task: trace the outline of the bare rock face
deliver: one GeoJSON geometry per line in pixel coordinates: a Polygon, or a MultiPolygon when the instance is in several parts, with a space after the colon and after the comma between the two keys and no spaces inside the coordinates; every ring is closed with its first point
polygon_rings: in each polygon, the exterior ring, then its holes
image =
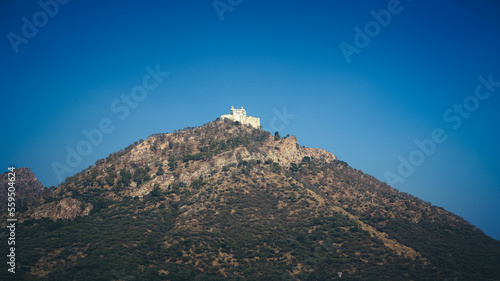
{"type": "MultiPolygon", "coordinates": [[[[16,207],[26,207],[30,206],[33,202],[41,198],[44,188],[43,184],[37,180],[36,176],[32,173],[30,169],[25,167],[21,168],[14,169],[15,183],[15,191],[16,207]]],[[[9,172],[6,172],[0,175],[0,184],[1,188],[0,197],[0,210],[5,210],[7,203],[7,199],[9,178],[9,172]]],[[[10,178],[12,178],[11,174],[10,178]]]]}
{"type": "Polygon", "coordinates": [[[300,147],[295,136],[292,136],[287,138],[279,140],[274,148],[270,150],[272,153],[271,159],[274,160],[283,166],[290,166],[291,163],[300,163],[304,157],[308,157],[316,159],[328,163],[333,161],[337,158],[333,154],[326,151],[322,149],[312,148],[300,147]]]}
{"type": "Polygon", "coordinates": [[[84,216],[88,215],[93,208],[93,205],[89,203],[85,203],[73,198],[67,198],[64,198],[58,202],[53,202],[46,204],[40,206],[30,211],[28,216],[32,218],[32,219],[49,218],[53,220],[62,219],[73,219],[79,216],[84,216]]]}
{"type": "Polygon", "coordinates": [[[2,191],[0,194],[0,210],[4,211],[7,205],[8,186],[9,178],[15,177],[15,196],[16,210],[21,210],[27,208],[28,210],[23,217],[34,218],[32,219],[49,218],[55,220],[62,218],[73,219],[79,216],[83,216],[88,215],[93,208],[93,204],[82,202],[73,198],[63,198],[55,202],[51,202],[38,206],[33,203],[41,198],[45,188],[41,182],[37,180],[36,176],[32,173],[30,169],[22,167],[14,170],[14,175],[10,174],[7,172],[0,175],[0,183],[2,187],[2,191]]]}
{"type": "MultiPolygon", "coordinates": [[[[209,176],[212,171],[222,169],[226,166],[236,165],[242,161],[259,160],[263,162],[270,160],[284,167],[290,167],[292,163],[300,164],[304,157],[308,157],[321,162],[330,163],[337,159],[335,155],[322,149],[314,148],[300,147],[295,136],[277,140],[270,136],[263,147],[257,151],[249,152],[247,148],[243,147],[238,147],[231,151],[224,152],[207,161],[195,161],[191,162],[189,167],[185,167],[179,170],[179,181],[188,184],[201,177],[202,178],[209,176]]],[[[175,181],[175,177],[166,175],[157,178],[146,184],[144,184],[139,188],[137,188],[129,195],[141,197],[149,193],[153,189],[153,185],[156,184],[164,189],[170,184],[175,181]]],[[[150,150],[143,150],[147,152],[150,150]]]]}

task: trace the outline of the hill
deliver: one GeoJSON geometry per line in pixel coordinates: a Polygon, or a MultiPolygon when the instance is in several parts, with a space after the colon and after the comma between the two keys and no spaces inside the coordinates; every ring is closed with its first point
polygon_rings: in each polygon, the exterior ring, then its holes
{"type": "MultiPolygon", "coordinates": [[[[18,265],[16,276],[23,280],[434,280],[500,280],[500,243],[458,216],[408,194],[402,193],[338,159],[327,151],[299,146],[295,137],[282,137],[236,122],[218,120],[201,126],[165,134],[155,134],[101,160],[91,167],[69,178],[53,191],[48,190],[21,213],[16,238],[20,242],[16,249],[18,265]]],[[[7,234],[4,222],[1,235],[4,241],[7,234]]],[[[11,277],[10,273],[1,272],[0,276],[11,277]]]]}
{"type": "MultiPolygon", "coordinates": [[[[42,194],[44,190],[44,186],[36,177],[29,168],[24,167],[16,169],[14,174],[15,180],[16,189],[17,189],[16,195],[16,199],[17,207],[18,211],[22,211],[26,210],[29,206],[42,197],[42,194]]],[[[7,189],[9,181],[8,172],[0,175],[0,185],[3,189],[0,195],[0,212],[5,213],[7,206],[7,200],[8,196],[7,189]]]]}

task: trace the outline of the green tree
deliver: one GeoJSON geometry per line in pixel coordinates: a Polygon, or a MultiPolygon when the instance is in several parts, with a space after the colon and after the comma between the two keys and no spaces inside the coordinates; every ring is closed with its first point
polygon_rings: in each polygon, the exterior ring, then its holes
{"type": "Polygon", "coordinates": [[[130,186],[131,182],[132,176],[131,172],[124,168],[123,167],[120,171],[120,177],[119,182],[123,187],[127,187],[130,186]]]}
{"type": "Polygon", "coordinates": [[[274,139],[275,141],[280,139],[281,138],[278,131],[276,131],[274,135],[274,139]]]}

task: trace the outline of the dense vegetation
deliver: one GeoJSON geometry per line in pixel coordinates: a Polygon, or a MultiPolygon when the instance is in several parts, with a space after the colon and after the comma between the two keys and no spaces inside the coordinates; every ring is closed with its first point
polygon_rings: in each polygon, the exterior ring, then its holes
{"type": "MultiPolygon", "coordinates": [[[[283,164],[290,150],[303,151],[292,140],[227,121],[218,121],[196,128],[190,128],[170,134],[156,134],[106,158],[67,180],[52,192],[45,192],[38,206],[69,196],[95,206],[90,214],[73,220],[25,219],[17,229],[19,269],[16,276],[22,280],[337,280],[500,280],[500,242],[489,237],[459,217],[410,195],[401,193],[339,160],[323,161],[307,155],[289,164],[283,164]]],[[[1,233],[4,242],[7,234],[4,227],[1,233]]],[[[11,277],[2,271],[0,278],[7,277],[11,277]]]]}

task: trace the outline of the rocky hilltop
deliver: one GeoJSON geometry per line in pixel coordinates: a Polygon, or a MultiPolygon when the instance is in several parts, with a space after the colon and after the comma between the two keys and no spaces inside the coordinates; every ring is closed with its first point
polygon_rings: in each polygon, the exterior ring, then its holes
{"type": "MultiPolygon", "coordinates": [[[[63,219],[73,219],[78,216],[89,214],[93,207],[90,203],[85,203],[69,197],[61,198],[57,202],[53,202],[54,197],[50,196],[50,189],[46,189],[43,185],[36,177],[29,168],[23,167],[14,170],[15,176],[15,207],[21,219],[28,218],[51,218],[52,220],[63,219]]],[[[0,194],[0,200],[2,203],[0,209],[2,209],[4,216],[7,205],[7,194],[6,190],[0,194]]],[[[7,189],[8,186],[8,171],[0,175],[0,184],[7,189]]]]}
{"type": "Polygon", "coordinates": [[[227,120],[218,120],[201,126],[168,133],[154,134],[100,160],[93,166],[69,178],[54,190],[47,192],[22,214],[23,219],[19,226],[18,275],[28,280],[343,280],[500,280],[500,243],[458,216],[408,194],[402,193],[338,159],[328,151],[300,146],[295,137],[281,137],[250,126],[227,120]]]}
{"type": "MultiPolygon", "coordinates": [[[[44,186],[36,177],[29,168],[23,167],[14,170],[15,175],[16,201],[18,209],[24,210],[28,208],[32,203],[41,198],[44,190],[44,186]]],[[[6,173],[0,174],[0,184],[2,187],[2,191],[0,194],[0,211],[5,212],[7,205],[7,189],[9,180],[8,179],[8,172],[4,172],[6,173]]]]}

